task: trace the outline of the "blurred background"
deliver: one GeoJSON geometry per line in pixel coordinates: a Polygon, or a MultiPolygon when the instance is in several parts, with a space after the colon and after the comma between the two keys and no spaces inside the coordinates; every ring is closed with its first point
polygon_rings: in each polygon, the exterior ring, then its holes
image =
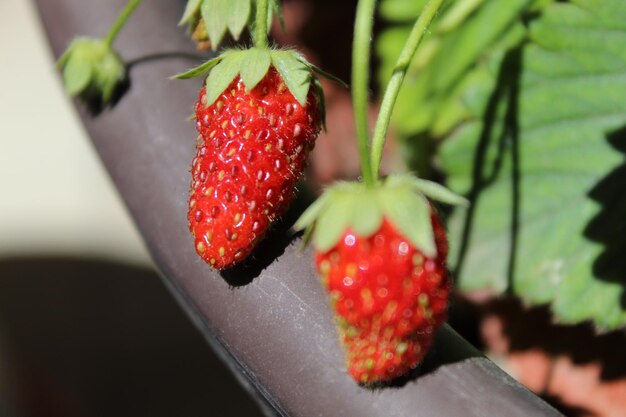
{"type": "Polygon", "coordinates": [[[82,127],[69,98],[65,95],[33,3],[26,0],[1,0],[0,6],[0,189],[3,193],[0,199],[0,416],[64,417],[95,416],[185,416],[206,414],[207,409],[225,416],[260,415],[257,407],[216,357],[161,283],[141,239],[82,127]]]}

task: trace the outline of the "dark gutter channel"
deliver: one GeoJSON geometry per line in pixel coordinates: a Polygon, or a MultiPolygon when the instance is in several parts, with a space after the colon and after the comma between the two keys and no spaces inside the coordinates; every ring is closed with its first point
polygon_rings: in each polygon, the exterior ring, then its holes
{"type": "MultiPolygon", "coordinates": [[[[373,390],[358,387],[344,371],[343,358],[326,298],[315,276],[309,252],[300,255],[297,242],[290,243],[281,255],[249,284],[234,289],[220,276],[211,270],[195,255],[192,240],[187,230],[186,205],[189,180],[189,165],[194,153],[195,126],[186,120],[192,112],[201,81],[170,81],[167,77],[198,64],[189,57],[195,52],[183,29],[176,26],[184,5],[183,1],[153,0],[142,4],[131,24],[121,34],[118,45],[124,59],[139,62],[132,67],[130,88],[114,108],[93,117],[79,104],[80,115],[104,164],[132,214],[169,289],[214,350],[256,399],[267,415],[296,416],[395,416],[418,415],[425,417],[466,416],[559,416],[558,412],[519,384],[479,353],[449,327],[441,328],[432,352],[414,377],[396,386],[373,390]],[[159,59],[144,59],[152,55],[159,59]]],[[[126,0],[95,1],[75,0],[36,0],[54,55],[58,56],[74,35],[102,36],[126,0]]]]}

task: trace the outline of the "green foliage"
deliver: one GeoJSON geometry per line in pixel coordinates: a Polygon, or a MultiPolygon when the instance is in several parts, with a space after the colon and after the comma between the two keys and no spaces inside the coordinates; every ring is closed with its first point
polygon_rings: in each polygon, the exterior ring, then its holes
{"type": "MultiPolygon", "coordinates": [[[[510,292],[533,304],[550,304],[557,320],[572,324],[591,319],[598,328],[608,330],[626,326],[626,238],[626,129],[626,3],[621,0],[574,0],[567,2],[537,1],[457,0],[442,13],[427,42],[414,60],[393,122],[407,149],[416,151],[419,139],[439,143],[436,159],[446,173],[449,187],[468,196],[473,206],[468,210],[454,210],[450,218],[451,263],[461,290],[491,289],[495,294],[510,292]],[[459,13],[460,19],[448,17],[461,3],[475,3],[469,13],[459,13]]],[[[377,46],[381,60],[381,80],[388,78],[407,31],[405,14],[386,12],[386,16],[402,17],[382,35],[377,46]]],[[[383,0],[381,10],[393,3],[400,0],[383,0]]]]}

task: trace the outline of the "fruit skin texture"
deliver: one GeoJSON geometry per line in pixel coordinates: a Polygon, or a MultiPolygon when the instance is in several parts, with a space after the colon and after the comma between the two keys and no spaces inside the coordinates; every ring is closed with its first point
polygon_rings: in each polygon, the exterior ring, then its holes
{"type": "Polygon", "coordinates": [[[330,295],[342,342],[346,350],[347,369],[356,381],[366,384],[372,384],[388,381],[403,375],[420,363],[430,347],[436,329],[445,321],[450,285],[449,277],[445,264],[448,249],[445,231],[434,212],[431,217],[438,254],[433,258],[428,258],[418,249],[414,247],[385,218],[377,232],[366,238],[358,236],[348,229],[338,244],[328,251],[315,254],[316,266],[330,295]]]}
{"type": "Polygon", "coordinates": [[[205,87],[201,91],[195,110],[199,134],[196,155],[192,164],[192,180],[188,216],[190,230],[194,236],[196,251],[207,263],[217,269],[228,268],[246,258],[274,220],[284,212],[293,198],[296,184],[304,169],[307,157],[321,128],[320,99],[312,87],[308,93],[306,106],[300,105],[285,85],[277,71],[271,66],[268,73],[252,90],[248,91],[238,76],[213,104],[207,106],[205,87]]]}

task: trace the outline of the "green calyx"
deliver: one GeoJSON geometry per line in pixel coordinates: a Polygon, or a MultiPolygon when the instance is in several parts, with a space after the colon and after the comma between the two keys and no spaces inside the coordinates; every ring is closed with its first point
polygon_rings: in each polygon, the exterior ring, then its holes
{"type": "MultiPolygon", "coordinates": [[[[251,25],[254,21],[256,2],[255,0],[188,0],[185,10],[181,19],[180,24],[187,24],[192,32],[202,22],[206,32],[206,36],[213,50],[217,49],[223,40],[226,33],[229,33],[233,39],[238,40],[246,27],[251,25]]],[[[280,0],[269,0],[269,5],[267,13],[267,26],[269,29],[273,18],[276,14],[283,25],[282,13],[282,9],[280,0]]]]}
{"type": "Polygon", "coordinates": [[[254,47],[249,49],[240,50],[236,49],[225,50],[221,55],[206,62],[197,67],[172,77],[178,79],[189,79],[209,73],[206,79],[207,105],[211,105],[225,90],[235,78],[239,75],[247,90],[253,89],[264,77],[272,66],[276,69],[285,83],[286,87],[300,104],[305,105],[311,84],[318,90],[319,97],[323,99],[321,85],[313,73],[317,73],[337,81],[343,84],[340,80],[328,74],[311,64],[298,52],[290,50],[263,48],[254,47]]]}
{"type": "Polygon", "coordinates": [[[79,38],[74,40],[67,50],[57,62],[57,66],[62,69],[64,82],[67,93],[73,96],[80,96],[84,99],[89,100],[98,99],[104,104],[110,103],[117,88],[126,79],[126,67],[117,52],[102,39],[79,38]]]}
{"type": "Polygon", "coordinates": [[[305,244],[311,238],[317,250],[324,252],[334,247],[349,227],[357,236],[366,238],[374,234],[381,226],[385,218],[415,246],[427,256],[436,256],[436,248],[431,220],[431,208],[428,198],[447,204],[466,206],[467,200],[453,193],[446,188],[436,183],[416,178],[409,175],[392,175],[371,186],[358,182],[340,182],[326,190],[322,196],[305,211],[293,227],[298,230],[305,230],[305,244]]]}

